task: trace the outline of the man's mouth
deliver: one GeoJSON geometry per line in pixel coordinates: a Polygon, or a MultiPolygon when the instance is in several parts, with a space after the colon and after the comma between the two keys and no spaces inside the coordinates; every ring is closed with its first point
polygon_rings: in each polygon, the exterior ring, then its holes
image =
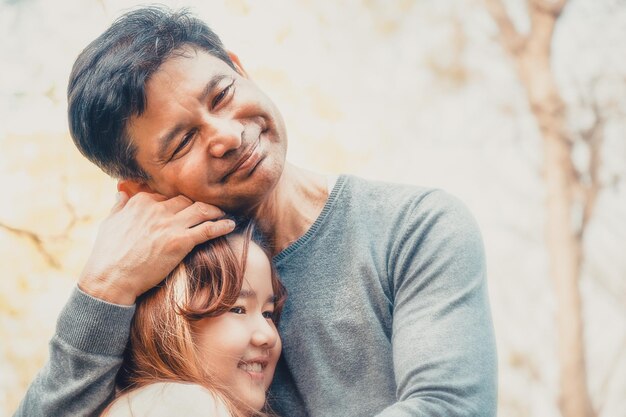
{"type": "Polygon", "coordinates": [[[222,182],[226,181],[230,176],[239,171],[249,169],[256,165],[259,161],[260,157],[257,152],[260,142],[260,135],[244,152],[231,169],[227,171],[227,172],[222,179],[222,182]]]}

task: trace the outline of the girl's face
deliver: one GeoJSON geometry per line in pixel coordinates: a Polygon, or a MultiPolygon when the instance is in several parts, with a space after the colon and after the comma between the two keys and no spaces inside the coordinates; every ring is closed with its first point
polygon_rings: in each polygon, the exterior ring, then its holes
{"type": "MultiPolygon", "coordinates": [[[[272,318],[274,307],[274,294],[272,286],[270,261],[260,247],[251,242],[248,249],[248,254],[242,288],[238,299],[230,311],[216,317],[206,318],[193,323],[201,359],[207,371],[219,381],[233,396],[255,410],[260,410],[265,403],[266,392],[271,382],[281,350],[281,341],[272,318]]],[[[241,238],[235,237],[230,241],[234,247],[241,246],[241,238]]]]}

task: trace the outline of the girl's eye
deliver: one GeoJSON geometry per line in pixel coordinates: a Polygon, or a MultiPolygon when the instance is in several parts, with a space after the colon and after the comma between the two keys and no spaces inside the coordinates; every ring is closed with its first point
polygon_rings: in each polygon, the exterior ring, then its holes
{"type": "Polygon", "coordinates": [[[245,314],[246,311],[245,308],[241,307],[234,307],[229,310],[229,311],[236,314],[245,314]]]}
{"type": "Polygon", "coordinates": [[[263,317],[267,319],[273,319],[273,313],[274,315],[273,311],[267,311],[263,312],[263,317]]]}

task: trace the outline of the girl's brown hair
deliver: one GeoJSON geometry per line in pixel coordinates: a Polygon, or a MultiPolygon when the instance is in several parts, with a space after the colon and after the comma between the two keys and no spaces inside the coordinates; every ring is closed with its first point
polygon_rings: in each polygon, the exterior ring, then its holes
{"type": "MultiPolygon", "coordinates": [[[[117,376],[118,396],[151,383],[167,381],[200,384],[221,398],[234,416],[266,415],[250,409],[228,393],[213,376],[204,371],[193,336],[192,323],[203,318],[218,316],[228,311],[235,303],[242,287],[248,248],[253,236],[253,228],[249,226],[241,233],[244,242],[241,251],[239,244],[235,245],[226,237],[217,238],[196,247],[161,283],[138,298],[135,316],[131,325],[130,338],[122,367],[117,376]]],[[[272,264],[271,281],[276,300],[273,320],[278,322],[286,296],[286,292],[272,264]]]]}

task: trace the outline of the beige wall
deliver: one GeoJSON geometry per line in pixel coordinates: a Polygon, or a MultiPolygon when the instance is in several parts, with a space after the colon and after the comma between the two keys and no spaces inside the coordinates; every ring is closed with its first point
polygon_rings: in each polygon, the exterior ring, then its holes
{"type": "MultiPolygon", "coordinates": [[[[289,158],[295,163],[324,172],[349,172],[372,178],[442,187],[460,196],[471,207],[483,229],[489,264],[489,276],[500,361],[500,416],[557,416],[552,289],[549,284],[542,232],[543,202],[538,134],[511,65],[495,40],[497,33],[480,1],[277,1],[222,1],[164,2],[174,6],[187,4],[205,18],[239,56],[250,74],[280,106],[287,121],[290,139],[289,158]]],[[[133,2],[117,1],[29,1],[0,3],[0,176],[3,202],[0,206],[0,257],[6,270],[0,281],[0,415],[11,415],[33,375],[44,361],[55,320],[87,257],[99,223],[113,203],[115,184],[79,155],[67,134],[64,92],[69,71],[75,55],[133,2]]],[[[614,185],[603,192],[587,240],[587,261],[581,286],[585,305],[590,387],[595,403],[604,405],[602,416],[622,416],[626,405],[626,259],[622,251],[626,240],[625,139],[626,90],[619,81],[625,79],[626,8],[615,1],[572,1],[560,23],[555,42],[554,64],[563,92],[574,110],[572,130],[586,123],[586,111],[576,105],[579,89],[600,76],[603,103],[617,108],[606,129],[603,178],[614,185]]],[[[508,1],[522,29],[526,24],[520,0],[508,1]]]]}

